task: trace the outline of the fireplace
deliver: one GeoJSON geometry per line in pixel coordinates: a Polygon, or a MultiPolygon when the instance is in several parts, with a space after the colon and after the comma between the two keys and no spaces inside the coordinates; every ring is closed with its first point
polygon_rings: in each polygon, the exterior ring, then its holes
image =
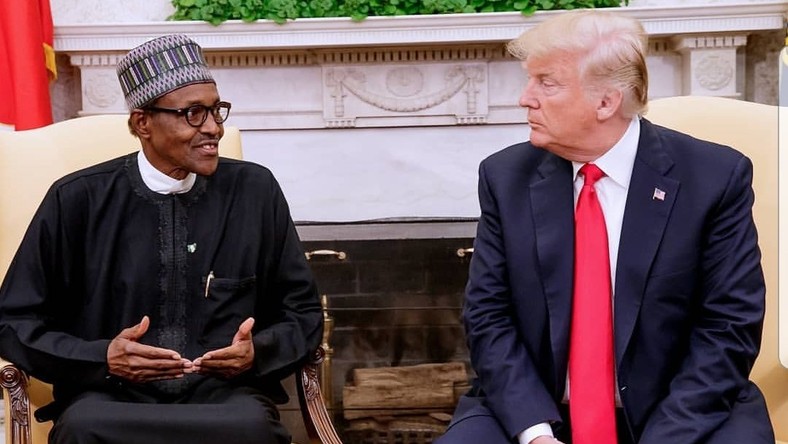
{"type": "MultiPolygon", "coordinates": [[[[323,382],[328,391],[327,404],[345,444],[429,443],[445,429],[454,406],[443,399],[432,407],[427,395],[421,397],[416,407],[398,402],[391,408],[377,402],[368,407],[346,406],[342,395],[353,385],[354,370],[376,368],[410,369],[425,364],[441,364],[461,372],[455,387],[456,397],[466,390],[471,373],[461,320],[463,298],[474,235],[475,219],[430,220],[420,219],[333,224],[297,223],[298,229],[321,295],[325,295],[332,324],[328,342],[333,352],[330,361],[330,381],[323,382]]],[[[292,402],[283,409],[283,416],[294,431],[299,429],[298,405],[292,402]]],[[[443,371],[439,365],[434,371],[443,371]]]]}

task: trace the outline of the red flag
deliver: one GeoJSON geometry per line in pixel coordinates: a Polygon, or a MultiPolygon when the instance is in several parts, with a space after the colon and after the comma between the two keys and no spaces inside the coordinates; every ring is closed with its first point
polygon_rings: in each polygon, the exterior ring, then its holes
{"type": "Polygon", "coordinates": [[[16,130],[30,129],[52,124],[52,118],[49,89],[49,82],[56,77],[55,56],[53,46],[53,27],[49,0],[0,0],[0,123],[15,125],[16,130]]]}

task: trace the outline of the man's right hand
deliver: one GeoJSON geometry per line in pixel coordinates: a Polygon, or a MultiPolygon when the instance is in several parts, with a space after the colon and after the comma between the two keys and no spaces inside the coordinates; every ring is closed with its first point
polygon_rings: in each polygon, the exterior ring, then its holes
{"type": "Polygon", "coordinates": [[[148,316],[144,316],[139,324],[124,329],[110,342],[107,352],[107,361],[110,374],[132,382],[139,383],[183,377],[184,373],[189,373],[192,366],[191,361],[183,358],[176,351],[141,344],[137,341],[148,331],[150,321],[148,316]]]}

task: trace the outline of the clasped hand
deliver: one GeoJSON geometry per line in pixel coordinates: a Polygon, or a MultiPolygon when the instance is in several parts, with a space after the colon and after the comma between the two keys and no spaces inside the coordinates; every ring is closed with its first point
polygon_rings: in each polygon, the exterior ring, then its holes
{"type": "Polygon", "coordinates": [[[210,351],[192,361],[184,358],[176,351],[142,344],[139,341],[148,330],[150,323],[148,316],[144,316],[138,325],[123,329],[110,343],[107,352],[107,360],[110,374],[135,383],[141,383],[182,377],[186,374],[196,373],[228,379],[241,374],[252,367],[254,352],[251,330],[254,324],[254,318],[247,318],[239,327],[231,343],[228,347],[210,351]]]}

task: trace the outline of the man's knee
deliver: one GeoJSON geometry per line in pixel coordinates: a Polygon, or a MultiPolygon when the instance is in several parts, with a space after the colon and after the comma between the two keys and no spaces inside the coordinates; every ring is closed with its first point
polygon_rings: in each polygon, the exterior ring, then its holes
{"type": "Polygon", "coordinates": [[[92,399],[81,399],[69,406],[57,420],[50,435],[50,442],[56,444],[89,444],[111,442],[158,444],[169,444],[175,442],[187,442],[191,444],[214,443],[253,443],[290,444],[290,435],[280,421],[278,413],[273,405],[250,397],[223,404],[153,404],[126,402],[110,402],[92,399]]]}
{"type": "Polygon", "coordinates": [[[92,412],[95,409],[83,408],[77,402],[64,411],[55,422],[50,434],[49,439],[50,444],[79,444],[98,443],[99,439],[96,435],[96,418],[93,417],[92,412]]]}
{"type": "Polygon", "coordinates": [[[291,438],[289,433],[280,421],[278,411],[273,407],[250,403],[247,409],[235,409],[236,414],[230,419],[228,415],[223,418],[227,421],[220,425],[225,430],[233,429],[234,438],[225,442],[237,442],[289,444],[291,438]]]}

